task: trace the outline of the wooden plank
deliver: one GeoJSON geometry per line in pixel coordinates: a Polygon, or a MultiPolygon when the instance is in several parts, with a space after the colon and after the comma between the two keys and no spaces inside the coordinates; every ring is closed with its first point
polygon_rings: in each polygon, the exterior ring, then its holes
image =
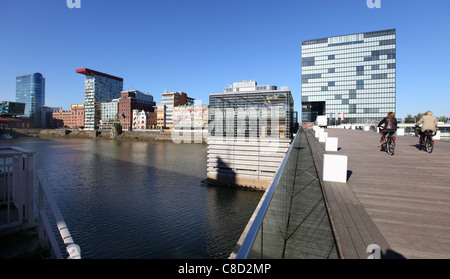
{"type": "MultiPolygon", "coordinates": [[[[367,258],[366,248],[369,244],[378,244],[382,248],[383,254],[387,257],[392,257],[390,246],[379,231],[377,227],[368,214],[358,199],[346,183],[322,182],[324,194],[327,203],[337,239],[340,252],[343,258],[367,258]]],[[[323,164],[324,145],[319,143],[310,130],[307,135],[319,175],[321,172],[323,164]]]]}
{"type": "MultiPolygon", "coordinates": [[[[349,156],[349,163],[348,168],[353,172],[347,183],[350,189],[362,205],[373,224],[368,223],[364,224],[371,234],[370,226],[375,225],[382,236],[397,253],[406,257],[419,258],[450,258],[450,220],[447,215],[450,210],[450,189],[448,182],[450,178],[450,159],[450,142],[435,141],[435,152],[428,154],[415,148],[418,139],[413,137],[397,137],[396,153],[392,157],[376,148],[380,136],[372,132],[355,131],[336,129],[328,129],[329,136],[338,137],[339,141],[340,153],[349,156]]],[[[372,234],[375,241],[377,236],[372,234]]]]}

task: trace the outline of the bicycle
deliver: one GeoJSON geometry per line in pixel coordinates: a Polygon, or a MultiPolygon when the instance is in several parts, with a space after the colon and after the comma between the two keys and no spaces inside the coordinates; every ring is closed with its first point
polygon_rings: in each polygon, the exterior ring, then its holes
{"type": "MultiPolygon", "coordinates": [[[[380,151],[384,151],[385,150],[389,155],[393,156],[395,152],[395,147],[396,137],[394,136],[394,132],[389,132],[385,134],[384,135],[382,139],[380,139],[380,151]]],[[[383,133],[383,131],[384,130],[380,129],[380,133],[383,133]]]]}
{"type": "Polygon", "coordinates": [[[421,150],[423,145],[424,150],[429,153],[432,153],[434,146],[434,142],[433,137],[435,134],[436,133],[430,130],[427,130],[423,132],[423,137],[420,138],[420,143],[419,150],[421,150]],[[423,138],[423,141],[422,139],[423,138]]]}

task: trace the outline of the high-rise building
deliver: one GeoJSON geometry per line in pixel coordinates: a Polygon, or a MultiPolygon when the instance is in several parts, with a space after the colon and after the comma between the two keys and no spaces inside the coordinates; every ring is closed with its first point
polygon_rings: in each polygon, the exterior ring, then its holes
{"type": "Polygon", "coordinates": [[[85,129],[90,130],[98,129],[99,124],[101,117],[101,103],[110,101],[117,98],[120,98],[123,87],[123,79],[119,77],[114,76],[85,68],[81,69],[77,69],[76,72],[85,75],[85,94],[84,98],[85,112],[85,129]]]}
{"type": "Polygon", "coordinates": [[[16,102],[25,103],[25,110],[23,116],[32,118],[37,128],[39,125],[41,116],[40,115],[40,109],[45,106],[45,77],[40,73],[34,73],[32,74],[22,75],[16,77],[16,102]]]}
{"type": "Polygon", "coordinates": [[[302,122],[314,122],[318,115],[326,115],[333,124],[337,119],[339,123],[366,123],[373,120],[379,121],[391,111],[395,113],[396,107],[396,29],[385,30],[324,38],[302,41],[302,73],[301,77],[302,89],[302,122]]]}

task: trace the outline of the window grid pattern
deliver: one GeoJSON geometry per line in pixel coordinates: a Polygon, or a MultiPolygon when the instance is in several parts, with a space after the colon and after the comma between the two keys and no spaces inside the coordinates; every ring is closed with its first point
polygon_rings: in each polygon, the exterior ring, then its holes
{"type": "MultiPolygon", "coordinates": [[[[346,123],[365,123],[371,120],[381,120],[390,111],[395,113],[396,105],[396,38],[395,29],[312,40],[302,42],[302,102],[325,102],[325,114],[335,119],[338,114],[341,119],[344,112],[346,123]]],[[[301,115],[304,121],[308,119],[308,115],[301,115]]]]}

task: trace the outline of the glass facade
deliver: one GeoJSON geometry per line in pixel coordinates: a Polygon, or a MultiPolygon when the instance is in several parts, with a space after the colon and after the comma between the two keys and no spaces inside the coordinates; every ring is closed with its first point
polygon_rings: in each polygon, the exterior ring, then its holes
{"type": "Polygon", "coordinates": [[[117,119],[119,99],[114,99],[110,102],[105,102],[101,103],[101,120],[106,122],[111,121],[113,121],[117,119]]]}
{"type": "Polygon", "coordinates": [[[85,95],[84,99],[85,111],[85,129],[90,130],[97,129],[101,118],[101,103],[110,101],[121,97],[121,93],[123,89],[123,79],[98,72],[88,69],[81,69],[76,72],[86,75],[85,82],[85,95]]]}
{"type": "Polygon", "coordinates": [[[24,117],[31,117],[35,123],[40,123],[40,108],[45,107],[45,79],[41,73],[34,73],[32,74],[24,75],[16,77],[16,102],[25,103],[24,117]]]}
{"type": "Polygon", "coordinates": [[[223,93],[210,94],[209,99],[208,123],[210,136],[225,135],[233,134],[235,138],[242,135],[246,137],[255,135],[259,138],[270,131],[265,131],[271,127],[271,118],[275,113],[278,120],[279,138],[284,138],[288,139],[292,138],[293,124],[293,98],[290,90],[284,88],[277,90],[276,86],[256,86],[256,83],[251,89],[242,87],[235,87],[225,88],[223,93]],[[228,121],[227,116],[227,109],[232,109],[234,116],[234,125],[232,125],[233,131],[227,125],[228,121]],[[251,112],[256,112],[257,115],[253,117],[251,112]],[[270,113],[272,115],[265,116],[261,114],[270,113]],[[266,123],[260,119],[267,119],[266,123]],[[239,112],[243,112],[242,116],[239,112]]]}
{"type": "Polygon", "coordinates": [[[318,115],[325,115],[329,118],[331,123],[364,123],[374,120],[379,121],[391,111],[395,113],[396,107],[396,29],[385,30],[348,35],[302,41],[302,76],[301,80],[302,86],[302,122],[314,122],[318,115]]]}

